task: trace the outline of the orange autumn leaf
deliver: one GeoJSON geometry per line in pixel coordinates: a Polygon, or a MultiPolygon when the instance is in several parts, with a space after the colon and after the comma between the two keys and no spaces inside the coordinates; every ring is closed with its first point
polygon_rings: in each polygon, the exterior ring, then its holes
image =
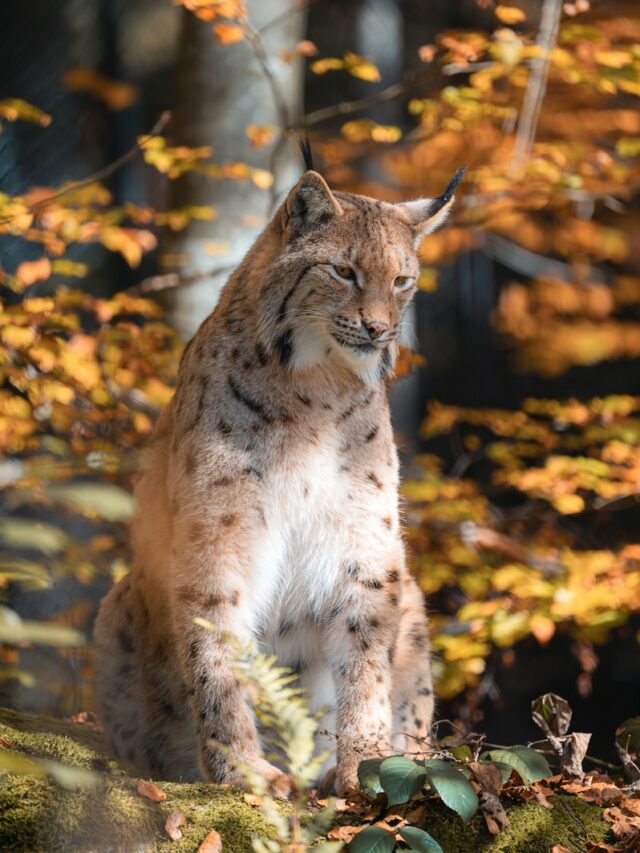
{"type": "Polygon", "coordinates": [[[152,782],[143,779],[139,779],[137,785],[137,792],[142,796],[154,802],[161,802],[166,799],[167,794],[152,782]]]}
{"type": "Polygon", "coordinates": [[[222,849],[222,841],[220,835],[216,830],[211,830],[203,840],[197,849],[197,853],[221,853],[222,849]]]}
{"type": "Polygon", "coordinates": [[[235,43],[241,41],[245,36],[245,32],[242,27],[234,24],[218,23],[213,26],[212,31],[220,43],[225,45],[235,43]]]}
{"type": "Polygon", "coordinates": [[[276,128],[272,125],[256,125],[252,124],[246,127],[246,133],[251,143],[252,147],[257,148],[261,148],[271,143],[275,139],[276,128]]]}
{"type": "Polygon", "coordinates": [[[498,5],[495,10],[496,17],[504,24],[510,26],[520,23],[526,19],[526,15],[524,11],[518,7],[502,5],[498,5]]]}
{"type": "Polygon", "coordinates": [[[78,68],[69,69],[63,73],[63,82],[67,89],[73,92],[82,92],[102,102],[110,109],[114,111],[125,109],[130,106],[137,100],[139,92],[137,87],[123,81],[117,81],[109,78],[92,68],[78,68]]]}
{"type": "Polygon", "coordinates": [[[27,287],[39,281],[43,281],[49,278],[52,273],[52,266],[51,262],[48,258],[44,257],[38,260],[21,262],[16,271],[16,277],[18,281],[22,286],[27,287]]]}

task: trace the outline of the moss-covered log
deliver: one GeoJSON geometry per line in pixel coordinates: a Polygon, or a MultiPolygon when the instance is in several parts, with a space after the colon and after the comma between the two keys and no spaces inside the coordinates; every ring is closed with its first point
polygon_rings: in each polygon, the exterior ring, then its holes
{"type": "MultiPolygon", "coordinates": [[[[0,710],[0,736],[11,742],[11,750],[37,758],[61,761],[73,767],[93,770],[97,775],[97,787],[84,789],[63,789],[50,779],[6,774],[0,776],[0,849],[3,853],[101,851],[195,851],[211,829],[219,831],[225,853],[250,853],[252,835],[270,836],[274,833],[257,809],[247,804],[242,793],[223,786],[158,782],[168,798],[157,804],[137,794],[137,781],[106,756],[101,736],[87,726],[24,715],[0,710]],[[165,819],[174,808],[183,812],[187,819],[181,840],[173,843],[164,832],[165,819]]],[[[576,851],[586,849],[585,829],[591,841],[603,841],[608,835],[608,825],[602,820],[600,809],[574,798],[565,798],[566,809],[555,797],[556,807],[549,811],[534,803],[513,803],[508,806],[510,827],[498,837],[490,837],[479,815],[465,828],[457,817],[444,807],[433,806],[425,826],[440,842],[446,853],[548,853],[555,843],[576,851]]]]}

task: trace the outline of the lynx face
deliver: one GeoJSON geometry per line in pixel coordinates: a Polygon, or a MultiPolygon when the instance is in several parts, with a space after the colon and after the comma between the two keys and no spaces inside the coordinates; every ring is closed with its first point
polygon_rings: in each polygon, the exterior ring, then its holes
{"type": "Polygon", "coordinates": [[[385,374],[394,361],[403,318],[416,288],[419,266],[416,252],[421,237],[439,225],[449,212],[450,200],[430,199],[400,204],[393,204],[345,193],[333,194],[319,175],[309,171],[292,191],[286,203],[283,236],[286,242],[279,262],[290,267],[294,262],[302,269],[295,286],[286,296],[280,308],[279,318],[287,320],[292,356],[290,363],[293,370],[302,371],[336,357],[370,384],[385,374]]]}

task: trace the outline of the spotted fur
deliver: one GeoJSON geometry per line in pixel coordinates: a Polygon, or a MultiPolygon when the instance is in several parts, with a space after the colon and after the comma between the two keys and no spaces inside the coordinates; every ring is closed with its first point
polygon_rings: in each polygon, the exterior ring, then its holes
{"type": "Polygon", "coordinates": [[[433,704],[427,625],[420,592],[407,571],[398,520],[398,468],[384,381],[393,368],[403,314],[415,289],[417,240],[444,218],[452,200],[435,207],[432,199],[395,205],[356,195],[331,192],[320,175],[307,171],[228,282],[215,309],[184,352],[175,397],[158,424],[146,469],[137,486],[138,513],[133,526],[134,568],[105,598],[96,625],[98,690],[105,730],[115,755],[154,777],[241,783],[236,766],[242,763],[265,775],[277,791],[282,774],[263,758],[255,717],[244,690],[232,670],[225,632],[245,641],[252,639],[298,673],[315,709],[325,708],[330,750],[337,746],[337,791],[354,786],[359,760],[392,749],[410,750],[429,730],[433,704]],[[214,635],[193,623],[197,615],[212,621],[222,633],[214,635]]]}

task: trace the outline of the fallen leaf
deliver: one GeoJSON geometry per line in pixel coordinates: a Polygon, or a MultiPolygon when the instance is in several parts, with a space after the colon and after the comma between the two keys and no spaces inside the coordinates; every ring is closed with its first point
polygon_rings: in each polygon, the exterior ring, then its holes
{"type": "Polygon", "coordinates": [[[216,830],[210,831],[197,849],[197,853],[221,853],[222,849],[222,841],[220,835],[216,830]]]}
{"type": "Polygon", "coordinates": [[[183,812],[177,809],[170,812],[165,822],[165,831],[172,841],[179,841],[182,837],[182,833],[179,827],[183,826],[186,822],[186,818],[183,812]]]}
{"type": "Polygon", "coordinates": [[[349,843],[363,827],[360,826],[344,825],[343,826],[335,827],[328,832],[327,838],[331,840],[337,840],[349,843]]]}
{"type": "Polygon", "coordinates": [[[137,792],[142,796],[155,802],[160,802],[166,799],[166,793],[153,783],[143,779],[138,779],[137,792]]]}
{"type": "Polygon", "coordinates": [[[498,796],[486,790],[482,790],[478,795],[478,800],[487,828],[492,835],[496,835],[509,825],[509,820],[506,812],[498,796]]]}
{"type": "Polygon", "coordinates": [[[573,733],[564,740],[562,756],[561,759],[562,767],[566,774],[577,779],[582,779],[584,775],[582,764],[586,754],[591,737],[591,734],[583,733],[573,733]]]}
{"type": "Polygon", "coordinates": [[[263,804],[263,797],[259,795],[250,793],[245,793],[244,798],[245,802],[250,805],[256,807],[261,807],[263,804]]]}
{"type": "Polygon", "coordinates": [[[12,749],[13,745],[12,741],[7,738],[3,736],[0,736],[0,747],[7,749],[12,749]]]}

